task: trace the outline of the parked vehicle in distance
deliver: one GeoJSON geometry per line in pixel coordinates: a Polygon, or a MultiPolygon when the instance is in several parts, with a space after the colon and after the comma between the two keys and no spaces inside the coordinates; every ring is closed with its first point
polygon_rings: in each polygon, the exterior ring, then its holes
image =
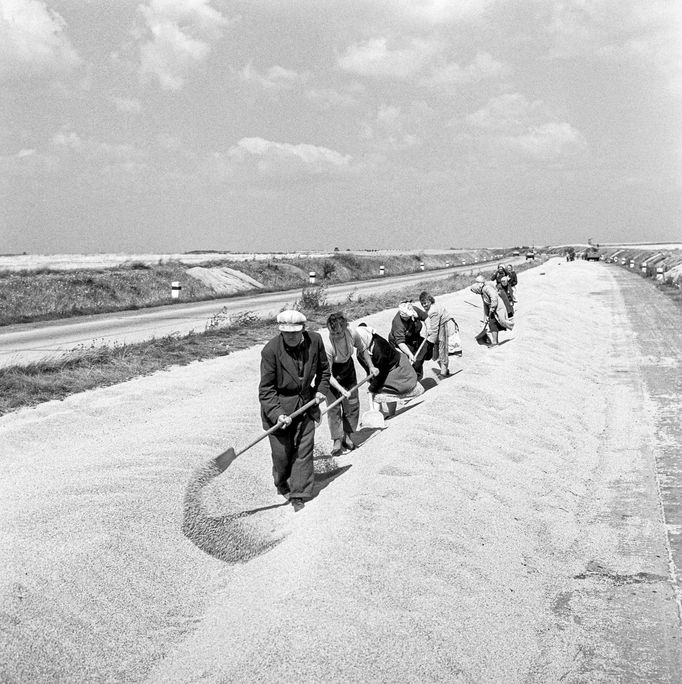
{"type": "Polygon", "coordinates": [[[528,251],[526,254],[526,261],[531,260],[535,260],[535,252],[533,251],[528,251]]]}
{"type": "Polygon", "coordinates": [[[584,255],[585,260],[589,260],[600,261],[600,255],[598,249],[595,247],[590,247],[586,250],[585,257],[584,255]]]}
{"type": "Polygon", "coordinates": [[[520,256],[520,252],[519,250],[515,250],[512,252],[512,256],[520,256]]]}

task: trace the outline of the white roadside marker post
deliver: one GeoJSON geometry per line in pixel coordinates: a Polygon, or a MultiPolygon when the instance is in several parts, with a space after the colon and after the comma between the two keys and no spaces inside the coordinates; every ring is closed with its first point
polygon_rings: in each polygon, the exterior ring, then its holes
{"type": "Polygon", "coordinates": [[[181,288],[181,286],[179,281],[172,281],[171,286],[171,295],[172,299],[178,299],[180,294],[181,288]]]}

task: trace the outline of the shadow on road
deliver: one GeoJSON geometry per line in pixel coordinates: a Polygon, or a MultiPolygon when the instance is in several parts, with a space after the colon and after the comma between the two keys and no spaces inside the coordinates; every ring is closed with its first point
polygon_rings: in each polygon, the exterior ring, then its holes
{"type": "Polygon", "coordinates": [[[202,496],[204,491],[223,471],[215,460],[210,460],[197,468],[193,473],[187,485],[183,501],[183,514],[182,531],[185,537],[205,553],[227,563],[244,563],[268,551],[281,542],[286,535],[283,531],[261,529],[252,519],[259,518],[255,514],[279,509],[287,503],[279,504],[212,517],[207,511],[202,496]]]}
{"type": "Polygon", "coordinates": [[[315,499],[320,493],[323,490],[337,478],[345,473],[351,468],[351,464],[348,465],[334,468],[325,472],[315,473],[315,478],[311,500],[315,499]]]}
{"type": "MultiPolygon", "coordinates": [[[[185,537],[204,553],[227,563],[244,563],[270,550],[280,543],[287,535],[286,515],[289,504],[285,502],[232,512],[222,515],[211,514],[204,501],[204,491],[225,469],[214,459],[198,467],[191,476],[184,493],[182,531],[185,537]]],[[[339,466],[333,457],[323,455],[316,458],[314,486],[311,500],[315,498],[337,478],[349,470],[351,465],[339,466]]]]}

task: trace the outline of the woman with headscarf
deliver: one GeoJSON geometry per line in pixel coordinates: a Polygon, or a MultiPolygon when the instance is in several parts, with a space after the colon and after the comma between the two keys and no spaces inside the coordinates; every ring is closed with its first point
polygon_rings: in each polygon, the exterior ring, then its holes
{"type": "Polygon", "coordinates": [[[509,277],[508,291],[512,304],[514,304],[517,302],[516,293],[516,289],[518,282],[518,277],[513,265],[509,263],[506,267],[506,270],[509,277]]]}
{"type": "Polygon", "coordinates": [[[508,317],[513,317],[514,313],[512,289],[511,284],[511,275],[507,268],[503,264],[498,264],[497,270],[491,279],[495,282],[498,292],[506,309],[508,317]]]}
{"type": "Polygon", "coordinates": [[[506,309],[498,294],[498,291],[494,281],[487,281],[480,275],[476,282],[470,289],[472,292],[481,296],[483,303],[484,313],[488,330],[489,346],[494,346],[498,345],[498,334],[500,330],[511,330],[514,322],[509,320],[506,309]]]}
{"type": "Polygon", "coordinates": [[[416,372],[410,363],[408,357],[390,345],[388,341],[376,333],[374,329],[362,323],[358,327],[358,333],[368,342],[367,347],[373,365],[379,372],[369,381],[369,389],[372,406],[375,402],[387,405],[389,416],[395,413],[397,401],[410,399],[422,395],[425,390],[418,380],[416,372]]]}
{"type": "Polygon", "coordinates": [[[450,374],[449,367],[449,356],[463,354],[459,337],[459,328],[454,318],[441,303],[436,303],[435,298],[424,290],[419,297],[422,306],[428,315],[428,331],[427,342],[433,345],[432,360],[439,362],[440,376],[446,377],[450,374]]]}
{"type": "Polygon", "coordinates": [[[327,412],[330,433],[333,441],[332,455],[340,455],[344,449],[351,450],[355,448],[351,435],[357,429],[359,418],[359,398],[357,392],[348,392],[357,382],[354,360],[354,353],[365,362],[369,374],[372,374],[373,364],[369,353],[360,335],[348,326],[348,322],[343,312],[334,312],[327,319],[328,336],[323,337],[324,346],[331,372],[327,400],[329,404],[343,396],[342,401],[327,412]]]}
{"type": "Polygon", "coordinates": [[[387,340],[392,346],[405,354],[415,370],[419,380],[423,374],[423,364],[428,351],[426,341],[422,334],[424,326],[422,322],[428,319],[426,312],[416,307],[407,299],[399,303],[398,311],[392,320],[391,329],[387,340]]]}

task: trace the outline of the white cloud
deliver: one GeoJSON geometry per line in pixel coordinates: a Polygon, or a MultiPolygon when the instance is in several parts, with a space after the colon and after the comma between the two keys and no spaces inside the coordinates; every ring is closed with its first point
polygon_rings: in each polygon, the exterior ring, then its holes
{"type": "Polygon", "coordinates": [[[489,131],[506,132],[516,132],[524,129],[529,125],[535,122],[539,122],[550,115],[548,108],[543,102],[538,100],[530,102],[521,93],[507,93],[489,100],[486,106],[467,116],[465,121],[471,126],[489,131]]]}
{"type": "Polygon", "coordinates": [[[431,87],[446,85],[464,85],[479,82],[483,80],[504,78],[512,72],[510,66],[493,58],[489,53],[482,52],[477,54],[474,60],[467,67],[462,67],[456,62],[450,62],[438,66],[434,66],[430,74],[421,80],[422,84],[431,87]]]}
{"type": "Polygon", "coordinates": [[[9,176],[30,177],[40,176],[58,171],[59,167],[59,161],[56,156],[41,153],[33,148],[22,148],[18,153],[10,155],[0,155],[0,174],[9,176]]]}
{"type": "Polygon", "coordinates": [[[587,143],[583,135],[569,124],[565,122],[549,122],[533,128],[522,134],[515,136],[501,136],[498,141],[508,149],[530,159],[541,161],[547,161],[583,153],[587,150],[587,143]]]}
{"type": "Polygon", "coordinates": [[[426,40],[419,38],[411,38],[402,45],[390,46],[387,39],[383,37],[371,39],[364,43],[351,45],[338,59],[339,67],[345,71],[362,76],[382,78],[387,77],[401,80],[410,78],[421,71],[442,49],[442,44],[436,39],[426,40]]]}
{"type": "Polygon", "coordinates": [[[671,0],[593,0],[587,3],[582,0],[564,0],[551,5],[551,17],[546,30],[552,43],[547,56],[556,59],[568,59],[587,56],[619,60],[633,59],[638,62],[644,60],[659,70],[668,80],[671,89],[682,93],[682,3],[671,0]]]}
{"type": "Polygon", "coordinates": [[[59,14],[48,9],[44,2],[37,0],[1,0],[0,5],[0,79],[31,77],[51,77],[67,73],[80,64],[80,59],[65,32],[66,22],[59,14]]]}
{"type": "MultiPolygon", "coordinates": [[[[491,99],[486,106],[465,117],[464,124],[468,125],[472,132],[469,137],[495,156],[497,151],[505,150],[526,159],[540,161],[550,161],[586,153],[588,149],[588,144],[583,134],[567,122],[557,120],[553,111],[541,100],[529,101],[521,93],[510,93],[491,99]]],[[[451,122],[455,125],[462,122],[451,122]]]]}
{"type": "Polygon", "coordinates": [[[238,164],[252,164],[258,174],[268,176],[318,175],[343,172],[351,168],[352,157],[324,147],[307,144],[294,144],[269,141],[259,137],[240,139],[237,144],[229,149],[227,155],[229,159],[238,164]]]}
{"type": "Polygon", "coordinates": [[[123,98],[114,96],[109,98],[119,112],[126,113],[138,113],[142,111],[141,103],[136,99],[123,98]]]}
{"type": "Polygon", "coordinates": [[[213,43],[222,37],[224,28],[229,25],[230,21],[210,5],[210,0],[151,0],[148,4],[140,5],[138,9],[143,25],[137,24],[133,32],[140,41],[139,52],[139,74],[144,83],[156,79],[163,90],[178,90],[183,87],[190,73],[208,57],[213,43]]]}
{"type": "Polygon", "coordinates": [[[113,144],[90,138],[83,139],[73,131],[62,130],[54,134],[51,140],[51,153],[56,154],[77,164],[87,163],[102,167],[115,166],[123,169],[134,170],[145,167],[144,161],[147,154],[130,144],[113,144]]]}
{"type": "Polygon", "coordinates": [[[385,150],[394,149],[402,149],[420,144],[421,140],[419,133],[425,123],[435,115],[433,111],[423,100],[410,103],[406,110],[399,106],[382,104],[373,118],[364,120],[361,125],[361,137],[374,142],[380,148],[385,150]]]}
{"type": "Polygon", "coordinates": [[[278,65],[272,66],[264,73],[259,72],[250,62],[239,73],[239,77],[242,82],[255,85],[267,91],[272,93],[290,90],[303,83],[307,80],[307,74],[300,74],[296,71],[287,69],[278,65]]]}

